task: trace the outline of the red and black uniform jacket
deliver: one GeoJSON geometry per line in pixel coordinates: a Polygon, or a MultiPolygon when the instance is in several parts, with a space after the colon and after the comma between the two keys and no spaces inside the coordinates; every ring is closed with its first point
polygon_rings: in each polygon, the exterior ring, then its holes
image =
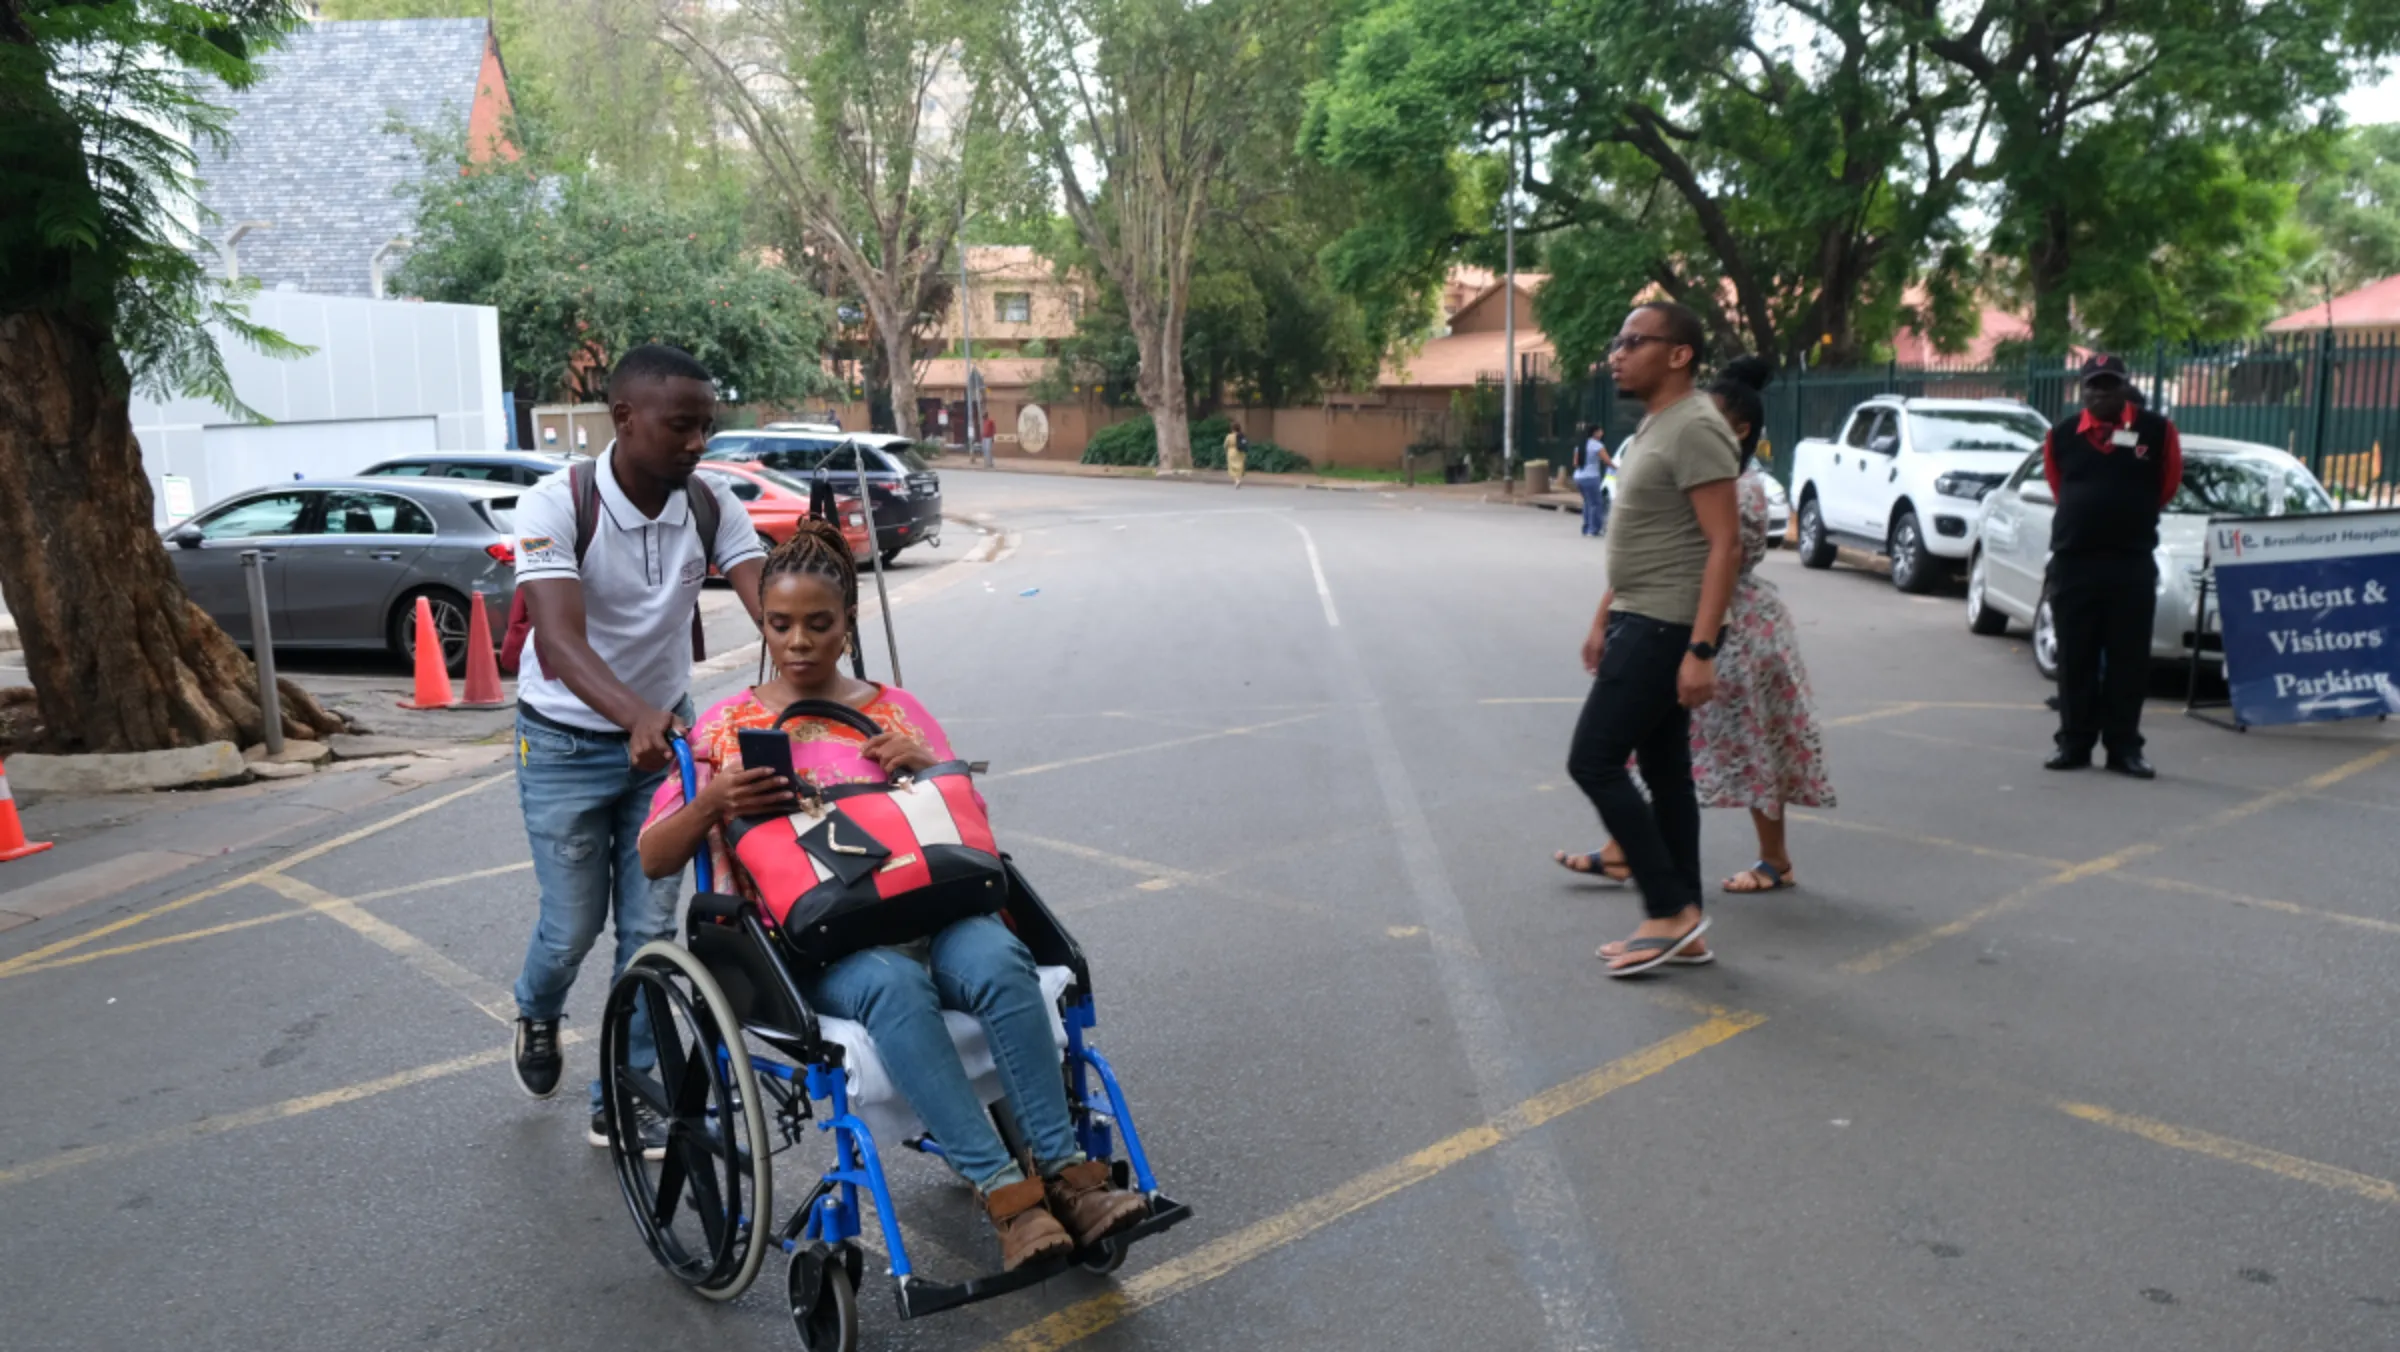
{"type": "Polygon", "coordinates": [[[2086,410],[2055,423],[2044,442],[2044,471],[2057,503],[2050,542],[2054,554],[2149,555],[2158,545],[2158,516],[2182,482],[2182,455],[2179,436],[2172,422],[2158,414],[2126,407],[2120,422],[2102,422],[2086,410]],[[2132,445],[2117,444],[2120,431],[2131,431],[2132,445]]]}

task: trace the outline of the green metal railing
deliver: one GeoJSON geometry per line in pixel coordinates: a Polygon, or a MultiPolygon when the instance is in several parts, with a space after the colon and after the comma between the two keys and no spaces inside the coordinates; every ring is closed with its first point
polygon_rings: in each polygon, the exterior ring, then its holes
{"type": "MultiPolygon", "coordinates": [[[[2400,503],[2400,333],[2354,334],[2318,330],[2208,346],[2162,348],[2124,355],[2136,385],[2187,434],[2251,442],[2287,451],[2305,463],[2336,496],[2400,503]]],[[[1788,481],[1791,446],[1803,437],[1834,436],[1855,404],[1874,395],[2016,399],[2053,418],[2074,407],[2078,358],[2050,357],[2003,364],[1946,363],[1835,369],[1786,368],[1766,393],[1768,465],[1788,481]]],[[[1579,428],[1595,422],[1605,427],[1611,445],[1621,445],[1638,423],[1640,410],[1619,397],[1604,375],[1564,385],[1534,380],[1521,387],[1525,456],[1565,462],[1579,428]]]]}

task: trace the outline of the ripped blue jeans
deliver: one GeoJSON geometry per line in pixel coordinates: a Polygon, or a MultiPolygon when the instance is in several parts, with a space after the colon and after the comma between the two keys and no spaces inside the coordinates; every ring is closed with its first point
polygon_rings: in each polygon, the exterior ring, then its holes
{"type": "MultiPolygon", "coordinates": [[[[514,992],[520,1015],[536,1020],[560,1017],[582,961],[613,914],[616,939],[612,980],[645,943],[672,938],[682,875],[654,881],[644,877],[637,850],[640,829],[666,771],[640,773],[631,764],[626,736],[588,732],[533,718],[521,709],[517,727],[520,753],[517,778],[540,899],[538,916],[514,992]]],[[[646,1021],[638,1019],[627,1059],[636,1066],[650,1064],[646,1021]]],[[[590,1089],[593,1111],[600,1110],[600,1089],[596,1079],[590,1089]]],[[[689,702],[677,711],[689,718],[689,702]]]]}

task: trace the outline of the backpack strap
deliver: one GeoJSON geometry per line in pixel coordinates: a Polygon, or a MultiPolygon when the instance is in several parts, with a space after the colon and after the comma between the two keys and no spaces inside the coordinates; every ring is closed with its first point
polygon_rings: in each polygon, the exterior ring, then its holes
{"type": "Polygon", "coordinates": [[[706,560],[713,567],[717,562],[716,552],[722,504],[712,484],[696,473],[686,484],[687,502],[692,522],[699,534],[706,560]]]}
{"type": "Polygon", "coordinates": [[[568,479],[574,517],[574,553],[579,575],[596,528],[600,505],[596,476],[596,458],[582,458],[569,466],[568,479]]]}

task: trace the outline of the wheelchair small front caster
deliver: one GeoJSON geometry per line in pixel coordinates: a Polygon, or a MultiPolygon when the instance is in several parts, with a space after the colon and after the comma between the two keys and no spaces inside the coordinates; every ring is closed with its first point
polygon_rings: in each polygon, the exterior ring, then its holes
{"type": "Polygon", "coordinates": [[[858,1317],[856,1304],[855,1251],[838,1251],[814,1243],[794,1254],[787,1276],[792,1321],[805,1352],[855,1352],[858,1340],[858,1317]]]}
{"type": "Polygon", "coordinates": [[[1088,1272],[1103,1276],[1113,1273],[1121,1267],[1127,1255],[1127,1245],[1115,1238],[1106,1238],[1097,1242],[1079,1264],[1088,1272]]]}

